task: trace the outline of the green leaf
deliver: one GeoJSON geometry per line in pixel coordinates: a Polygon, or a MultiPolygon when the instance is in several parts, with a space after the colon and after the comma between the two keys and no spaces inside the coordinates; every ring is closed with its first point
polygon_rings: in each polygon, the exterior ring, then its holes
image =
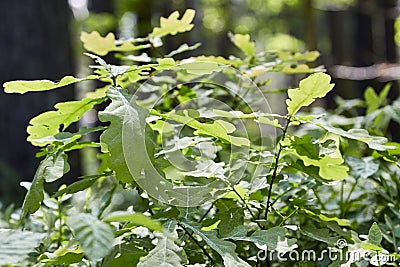
{"type": "Polygon", "coordinates": [[[319,146],[317,143],[313,143],[312,137],[307,135],[305,136],[300,137],[294,136],[294,137],[290,144],[292,148],[294,148],[299,155],[305,156],[311,159],[319,159],[319,146]]]}
{"type": "Polygon", "coordinates": [[[382,233],[377,223],[375,222],[374,222],[369,231],[368,236],[369,242],[374,245],[379,246],[380,246],[382,239],[383,238],[382,233]]]}
{"type": "Polygon", "coordinates": [[[58,248],[54,253],[56,257],[42,260],[41,262],[47,263],[46,264],[46,266],[65,265],[71,265],[72,263],[76,263],[81,262],[84,256],[84,254],[81,248],[79,248],[71,249],[63,247],[58,248]]]}
{"type": "MultiPolygon", "coordinates": [[[[182,263],[187,260],[183,253],[183,249],[179,247],[171,240],[167,237],[160,234],[156,234],[158,241],[156,247],[146,256],[140,259],[140,261],[137,266],[140,267],[156,266],[165,267],[183,267],[182,263]]],[[[170,237],[177,238],[177,233],[174,231],[169,233],[170,237]]],[[[170,229],[166,229],[169,231],[170,229]]]]}
{"type": "Polygon", "coordinates": [[[234,44],[237,47],[242,51],[248,56],[254,56],[255,52],[255,43],[250,41],[250,35],[246,34],[234,34],[230,33],[228,34],[231,40],[234,44]]]}
{"type": "Polygon", "coordinates": [[[78,215],[68,216],[67,222],[73,233],[76,239],[82,248],[86,256],[91,260],[98,260],[106,256],[111,250],[113,245],[114,237],[114,233],[112,228],[107,224],[98,220],[97,218],[89,214],[76,214],[78,215]]]}
{"type": "Polygon", "coordinates": [[[111,259],[110,263],[110,267],[132,266],[137,266],[138,263],[140,258],[146,255],[146,252],[142,251],[143,252],[129,253],[124,253],[115,258],[111,259]]]}
{"type": "Polygon", "coordinates": [[[387,138],[379,136],[373,136],[369,135],[368,131],[364,129],[351,129],[347,131],[344,130],[339,128],[336,128],[324,122],[321,122],[316,124],[329,132],[346,138],[355,140],[360,141],[366,143],[369,147],[369,148],[380,151],[385,151],[390,149],[394,149],[397,148],[393,146],[383,145],[388,142],[387,138]]]}
{"type": "Polygon", "coordinates": [[[243,208],[236,207],[238,208],[234,208],[227,210],[229,211],[220,212],[215,216],[222,221],[218,224],[218,229],[220,236],[224,237],[231,233],[234,228],[244,224],[244,213],[243,208]]]}
{"type": "Polygon", "coordinates": [[[67,156],[62,150],[58,150],[53,153],[48,155],[40,164],[36,172],[33,180],[23,202],[21,219],[25,218],[25,217],[28,212],[33,213],[39,209],[42,202],[44,198],[44,181],[52,182],[62,177],[65,173],[69,171],[69,166],[67,160],[67,156]]]}
{"type": "Polygon", "coordinates": [[[193,28],[194,25],[190,23],[193,21],[195,14],[195,10],[189,9],[187,9],[181,19],[179,21],[179,13],[178,11],[172,12],[168,18],[161,17],[160,20],[160,27],[155,27],[150,35],[152,37],[160,37],[168,35],[175,35],[178,33],[189,31],[193,28]]]}
{"type": "Polygon", "coordinates": [[[187,71],[187,73],[191,74],[200,75],[211,74],[214,72],[218,72],[222,69],[218,66],[218,64],[214,62],[200,61],[193,61],[195,62],[191,62],[180,64],[174,68],[172,69],[183,69],[187,71]]]}
{"type": "Polygon", "coordinates": [[[305,226],[300,227],[300,232],[315,240],[320,241],[326,243],[330,246],[335,246],[339,237],[331,237],[329,229],[325,228],[321,229],[316,228],[315,225],[307,225],[305,226]]]}
{"type": "Polygon", "coordinates": [[[112,87],[107,92],[107,96],[112,100],[111,104],[103,111],[99,113],[99,119],[103,122],[110,122],[110,126],[103,133],[100,137],[103,152],[104,151],[109,151],[110,155],[108,162],[110,169],[115,170],[117,179],[123,182],[128,183],[133,181],[133,178],[129,170],[124,157],[122,141],[122,128],[127,110],[131,108],[130,104],[131,96],[116,88],[112,87]]]}
{"type": "Polygon", "coordinates": [[[24,262],[30,252],[33,252],[35,247],[39,246],[40,241],[45,237],[45,234],[36,232],[16,230],[6,229],[0,229],[0,265],[4,266],[8,264],[13,265],[18,265],[23,264],[23,266],[28,266],[28,264],[24,262]]]}
{"type": "Polygon", "coordinates": [[[320,53],[317,51],[308,51],[304,53],[295,53],[288,51],[278,51],[277,53],[279,58],[284,61],[294,62],[301,61],[313,62],[314,61],[320,56],[320,53]]]}
{"type": "Polygon", "coordinates": [[[172,57],[178,54],[188,51],[194,50],[201,46],[201,43],[197,43],[191,46],[187,45],[189,44],[184,44],[180,45],[177,49],[172,51],[165,56],[166,57],[172,57]]]}
{"type": "Polygon", "coordinates": [[[288,92],[289,99],[286,100],[288,114],[292,116],[302,107],[307,106],[314,102],[316,98],[321,98],[325,96],[335,85],[330,83],[331,79],[329,75],[322,73],[315,73],[304,79],[300,81],[299,88],[297,89],[289,89],[288,92]]]}
{"type": "Polygon", "coordinates": [[[103,221],[110,222],[128,222],[134,225],[147,227],[151,230],[162,232],[163,232],[163,229],[160,223],[152,219],[151,218],[140,213],[136,213],[134,214],[126,212],[113,212],[105,217],[103,221]]]}
{"type": "Polygon", "coordinates": [[[87,177],[85,177],[82,179],[73,183],[62,189],[53,194],[52,197],[55,198],[59,197],[65,194],[73,194],[86,189],[93,185],[95,181],[96,181],[100,178],[108,174],[102,174],[100,175],[95,175],[87,177]]]}
{"type": "Polygon", "coordinates": [[[253,233],[247,240],[255,243],[260,246],[267,246],[268,250],[273,250],[277,248],[279,241],[283,241],[286,239],[285,236],[285,230],[283,227],[277,226],[266,230],[258,230],[253,233]]]}
{"type": "Polygon", "coordinates": [[[304,212],[309,215],[315,217],[316,217],[321,220],[325,222],[330,222],[334,221],[335,222],[340,226],[348,226],[350,225],[348,220],[346,219],[342,219],[335,217],[329,217],[323,214],[322,213],[318,214],[312,211],[304,209],[304,212]]]}
{"type": "Polygon", "coordinates": [[[149,47],[149,45],[140,45],[136,46],[130,41],[126,41],[118,42],[118,46],[115,37],[114,33],[109,33],[103,38],[96,30],[90,33],[82,32],[80,38],[83,43],[85,49],[98,55],[103,56],[107,55],[110,52],[121,52],[134,51],[149,47]]]}
{"type": "Polygon", "coordinates": [[[63,131],[70,125],[74,122],[78,121],[84,114],[95,106],[105,101],[107,98],[97,98],[93,99],[89,98],[85,98],[77,101],[70,101],[66,102],[58,103],[54,106],[57,110],[55,111],[48,111],[41,114],[35,117],[30,120],[30,125],[26,128],[29,135],[27,139],[30,142],[34,145],[39,146],[43,146],[50,143],[48,138],[57,134],[61,131],[63,131]]]}
{"type": "Polygon", "coordinates": [[[245,262],[237,256],[235,252],[236,246],[234,243],[222,240],[218,238],[215,231],[202,231],[199,225],[195,223],[188,223],[182,222],[181,224],[187,228],[191,230],[198,235],[214,250],[223,258],[224,264],[225,267],[250,267],[250,265],[245,262]]]}
{"type": "Polygon", "coordinates": [[[98,76],[94,75],[91,75],[84,78],[76,78],[72,76],[66,76],[62,78],[59,82],[55,82],[47,80],[36,80],[32,81],[20,80],[7,82],[3,84],[4,90],[7,93],[18,93],[23,94],[27,92],[31,92],[46,91],[66,86],[75,83],[83,81],[90,80],[98,79],[98,76]]]}
{"type": "Polygon", "coordinates": [[[378,96],[375,91],[372,87],[368,87],[364,93],[364,97],[367,105],[367,114],[369,114],[378,109],[379,107],[384,105],[386,101],[387,96],[391,88],[391,84],[389,82],[382,90],[378,96]]]}
{"type": "Polygon", "coordinates": [[[364,178],[364,179],[369,177],[376,173],[379,169],[379,161],[376,160],[372,157],[357,158],[355,157],[348,157],[346,158],[346,162],[351,168],[351,174],[356,178],[364,178]]]}

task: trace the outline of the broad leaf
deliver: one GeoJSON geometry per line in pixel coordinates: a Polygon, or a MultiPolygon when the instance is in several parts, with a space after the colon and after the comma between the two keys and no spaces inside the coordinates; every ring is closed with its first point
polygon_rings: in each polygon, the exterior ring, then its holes
{"type": "Polygon", "coordinates": [[[131,108],[130,104],[131,96],[116,88],[112,87],[106,92],[112,103],[103,111],[99,113],[99,119],[103,122],[110,122],[110,126],[103,133],[100,137],[101,144],[103,150],[109,150],[110,156],[108,163],[109,167],[116,172],[117,179],[125,183],[132,182],[133,178],[126,164],[123,151],[122,138],[122,129],[127,109],[131,108]]]}
{"type": "Polygon", "coordinates": [[[39,246],[40,241],[45,237],[45,234],[36,232],[15,230],[7,229],[0,229],[0,265],[4,266],[8,264],[13,265],[18,265],[23,264],[23,266],[28,266],[24,261],[28,256],[29,253],[34,251],[35,247],[39,246]]]}
{"type": "Polygon", "coordinates": [[[260,247],[262,247],[267,246],[268,250],[273,250],[277,248],[279,241],[283,241],[286,239],[285,236],[285,229],[279,226],[278,226],[265,230],[258,230],[253,233],[247,240],[255,243],[260,247]]]}
{"type": "Polygon", "coordinates": [[[319,229],[314,226],[307,225],[305,226],[300,227],[300,232],[313,239],[319,241],[326,243],[331,246],[335,246],[339,237],[331,237],[329,229],[325,228],[319,229]]]}
{"type": "Polygon", "coordinates": [[[59,103],[55,104],[56,111],[48,111],[41,114],[35,117],[30,120],[30,125],[26,128],[29,135],[27,139],[29,141],[33,144],[39,146],[43,146],[49,143],[48,137],[54,136],[61,131],[63,131],[70,125],[74,122],[78,121],[84,114],[95,106],[105,101],[106,98],[86,98],[76,101],[71,101],[59,103]]]}
{"type": "Polygon", "coordinates": [[[97,218],[92,215],[88,214],[79,214],[68,217],[67,222],[73,233],[76,239],[82,248],[86,256],[91,260],[98,260],[106,256],[111,250],[113,245],[114,237],[114,233],[112,228],[107,224],[98,220],[97,218]]]}
{"type": "Polygon", "coordinates": [[[379,136],[373,136],[369,135],[368,131],[364,129],[351,129],[347,131],[344,130],[339,128],[336,128],[324,122],[321,122],[316,124],[329,132],[340,136],[359,141],[366,143],[369,147],[369,148],[380,151],[383,151],[391,149],[395,149],[397,147],[385,145],[388,141],[387,138],[379,136]]]}
{"type": "Polygon", "coordinates": [[[185,227],[191,230],[198,235],[214,250],[223,258],[224,264],[225,267],[250,267],[250,265],[245,262],[237,256],[235,252],[236,246],[234,243],[222,240],[218,238],[215,231],[202,231],[198,225],[194,223],[187,223],[181,222],[185,227]]]}
{"type": "Polygon", "coordinates": [[[168,35],[175,35],[178,33],[189,31],[193,28],[193,24],[190,23],[193,21],[195,15],[195,11],[191,9],[187,9],[181,19],[179,21],[179,13],[178,11],[172,12],[168,18],[161,17],[160,20],[160,27],[155,27],[150,35],[152,37],[160,37],[168,35]]]}
{"type": "Polygon", "coordinates": [[[255,52],[255,43],[250,41],[250,35],[246,34],[235,34],[229,33],[229,36],[231,40],[235,45],[237,47],[242,51],[248,56],[254,56],[255,52]]]}
{"type": "Polygon", "coordinates": [[[319,159],[319,146],[317,143],[313,143],[312,137],[305,135],[307,136],[300,137],[294,136],[294,137],[290,144],[292,148],[294,148],[299,155],[309,157],[307,158],[314,159],[319,159]]]}
{"type": "Polygon", "coordinates": [[[307,106],[314,102],[316,98],[323,98],[333,87],[335,85],[330,83],[331,79],[329,75],[322,73],[315,73],[304,79],[300,81],[299,88],[295,89],[289,89],[288,92],[289,99],[286,100],[288,114],[292,116],[302,107],[307,106]]]}
{"type": "Polygon", "coordinates": [[[80,263],[84,256],[82,249],[78,247],[73,249],[62,247],[61,247],[55,251],[54,254],[55,257],[51,257],[51,258],[40,261],[46,263],[46,266],[65,265],[69,266],[70,265],[74,263],[80,263]]]}
{"type": "Polygon", "coordinates": [[[371,157],[358,158],[354,157],[347,157],[346,160],[347,164],[350,165],[351,169],[351,174],[356,178],[367,178],[372,175],[376,173],[379,169],[379,161],[378,161],[371,157]]]}
{"type": "Polygon", "coordinates": [[[94,75],[91,75],[84,78],[76,78],[72,76],[66,76],[62,78],[59,82],[55,82],[47,80],[32,80],[34,81],[19,80],[7,82],[3,84],[4,89],[6,93],[18,93],[23,94],[27,92],[31,92],[46,91],[62,87],[79,82],[87,80],[91,80],[98,79],[98,76],[94,75]]]}
{"type": "Polygon", "coordinates": [[[69,171],[69,166],[67,161],[67,157],[62,150],[57,150],[57,151],[47,156],[40,164],[35,174],[34,178],[26,195],[23,203],[22,210],[22,214],[21,218],[24,218],[28,212],[33,213],[39,209],[42,202],[44,198],[44,181],[51,182],[56,180],[62,177],[65,173],[69,171]]]}
{"type": "Polygon", "coordinates": [[[152,219],[151,218],[140,213],[136,213],[134,214],[126,212],[115,212],[108,215],[104,218],[104,221],[109,222],[128,222],[134,225],[147,227],[151,230],[162,232],[164,230],[163,229],[160,223],[152,219]]]}
{"type": "MultiPolygon", "coordinates": [[[[140,267],[156,266],[163,267],[183,267],[182,263],[186,263],[187,260],[184,254],[183,249],[179,247],[168,237],[164,235],[158,233],[156,234],[158,241],[156,247],[146,256],[140,259],[140,261],[137,266],[140,267]]],[[[178,236],[175,230],[167,227],[166,231],[170,233],[167,235],[173,238],[177,238],[178,236]]]]}
{"type": "Polygon", "coordinates": [[[82,32],[80,38],[83,43],[85,49],[98,55],[102,56],[106,55],[110,52],[117,52],[115,51],[121,52],[134,51],[148,47],[148,45],[140,45],[136,46],[130,41],[118,42],[118,46],[115,37],[114,33],[109,33],[103,38],[96,30],[90,33],[82,32]]]}

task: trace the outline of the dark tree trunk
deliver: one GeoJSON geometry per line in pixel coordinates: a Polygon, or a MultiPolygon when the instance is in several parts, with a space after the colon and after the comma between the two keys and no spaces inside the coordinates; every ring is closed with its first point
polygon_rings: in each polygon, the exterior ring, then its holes
{"type": "MultiPolygon", "coordinates": [[[[0,1],[0,12],[2,20],[0,30],[0,51],[1,55],[0,66],[0,80],[2,84],[7,81],[17,79],[59,79],[65,75],[73,73],[73,68],[71,60],[71,54],[69,25],[70,15],[69,8],[66,0],[48,0],[44,1],[22,0],[0,1]]],[[[21,201],[24,193],[17,183],[21,180],[31,180],[39,161],[34,155],[39,150],[26,142],[27,135],[26,128],[30,119],[34,116],[46,110],[53,109],[53,105],[60,100],[71,100],[75,97],[72,87],[43,93],[31,93],[24,95],[9,95],[0,90],[0,113],[1,123],[0,140],[1,144],[0,155],[0,200],[4,202],[21,201]]]]}

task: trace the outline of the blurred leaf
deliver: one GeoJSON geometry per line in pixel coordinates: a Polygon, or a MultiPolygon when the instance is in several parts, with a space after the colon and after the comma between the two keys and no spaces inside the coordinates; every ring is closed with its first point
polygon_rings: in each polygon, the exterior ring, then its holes
{"type": "Polygon", "coordinates": [[[288,114],[292,116],[302,107],[307,106],[314,102],[316,98],[323,98],[333,87],[335,85],[330,83],[331,79],[329,75],[322,73],[315,73],[304,79],[300,81],[299,88],[297,89],[289,89],[288,92],[289,99],[286,100],[288,114]]]}
{"type": "Polygon", "coordinates": [[[121,52],[134,51],[149,47],[146,45],[140,45],[136,46],[130,41],[126,41],[122,42],[117,45],[116,42],[115,35],[110,32],[103,38],[97,31],[93,31],[90,33],[82,32],[80,38],[83,43],[84,47],[87,51],[92,52],[98,55],[103,56],[107,55],[110,52],[117,52],[115,51],[121,52]]]}
{"type": "Polygon", "coordinates": [[[113,245],[114,237],[114,233],[112,228],[107,224],[100,221],[92,215],[88,214],[76,214],[68,217],[67,222],[73,233],[76,239],[82,248],[86,256],[91,260],[98,260],[106,256],[111,250],[113,245]]]}
{"type": "Polygon", "coordinates": [[[222,240],[218,238],[215,231],[202,231],[199,226],[195,223],[191,223],[181,222],[185,227],[191,230],[198,235],[214,250],[223,258],[224,264],[225,267],[250,267],[250,265],[245,262],[238,257],[235,252],[236,246],[234,243],[222,240]]]}
{"type": "Polygon", "coordinates": [[[229,36],[231,40],[235,45],[236,46],[248,56],[254,56],[255,52],[255,43],[250,41],[250,35],[246,34],[235,34],[229,33],[229,36]]]}
{"type": "Polygon", "coordinates": [[[65,194],[73,194],[86,189],[93,185],[95,181],[102,177],[109,174],[102,174],[100,175],[95,175],[87,177],[80,177],[84,179],[82,179],[73,183],[62,189],[58,191],[54,194],[51,196],[54,198],[61,196],[65,194]]]}
{"type": "Polygon", "coordinates": [[[55,256],[57,257],[42,260],[41,262],[47,263],[46,264],[46,266],[63,265],[67,265],[67,266],[73,263],[77,263],[79,262],[83,259],[84,255],[83,251],[79,247],[74,249],[69,249],[67,248],[61,247],[54,252],[55,256]]]}
{"type": "Polygon", "coordinates": [[[201,47],[201,43],[197,43],[191,46],[190,47],[187,43],[181,45],[176,49],[167,54],[165,57],[172,57],[178,54],[189,51],[197,49],[200,45],[201,47]]]}
{"type": "Polygon", "coordinates": [[[194,18],[195,14],[195,10],[189,9],[187,9],[181,19],[181,20],[177,19],[179,18],[179,13],[178,11],[172,12],[168,18],[161,17],[160,20],[160,27],[155,27],[150,35],[152,37],[160,37],[168,35],[175,35],[178,33],[189,31],[193,28],[193,24],[191,24],[191,23],[194,18]]]}
{"type": "Polygon", "coordinates": [[[379,161],[376,160],[372,157],[357,158],[355,157],[348,157],[347,156],[346,161],[351,168],[351,172],[354,177],[357,178],[367,178],[372,175],[376,173],[379,169],[379,161]]]}
{"type": "Polygon", "coordinates": [[[23,262],[28,256],[29,253],[34,251],[35,247],[39,246],[40,241],[44,238],[46,234],[42,233],[27,231],[16,230],[6,229],[0,229],[0,266],[17,265],[24,264],[24,266],[28,266],[23,262]]]}

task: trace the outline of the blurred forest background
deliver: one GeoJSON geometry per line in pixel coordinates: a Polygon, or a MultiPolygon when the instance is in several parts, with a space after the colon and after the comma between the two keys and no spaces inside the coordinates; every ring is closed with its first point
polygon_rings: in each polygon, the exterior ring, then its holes
{"type": "MultiPolygon", "coordinates": [[[[44,0],[40,1],[26,0],[0,1],[0,13],[2,20],[0,31],[0,83],[16,79],[48,79],[57,80],[66,75],[82,76],[87,70],[81,68],[86,58],[82,57],[83,48],[79,40],[80,31],[97,31],[103,34],[112,31],[120,38],[141,37],[151,31],[152,27],[158,25],[160,16],[167,16],[174,10],[182,12],[188,8],[196,9],[195,30],[168,41],[165,49],[170,50],[176,47],[177,38],[191,45],[200,42],[199,50],[190,53],[227,56],[239,52],[229,41],[227,33],[248,33],[256,42],[258,51],[283,49],[294,51],[317,50],[322,53],[316,65],[324,65],[336,84],[335,94],[345,98],[360,98],[368,85],[379,91],[388,82],[392,82],[391,99],[399,96],[398,81],[400,77],[399,53],[400,39],[400,0],[394,0],[167,0],[44,0]]],[[[25,192],[19,185],[20,180],[31,181],[39,161],[34,156],[39,150],[26,142],[26,127],[31,117],[46,110],[50,110],[56,102],[80,97],[77,88],[67,87],[53,92],[24,95],[7,95],[0,91],[0,117],[1,121],[0,142],[0,204],[21,203],[25,192]]],[[[82,155],[70,155],[71,172],[67,175],[74,179],[83,173],[88,162],[82,155]]],[[[392,134],[392,138],[400,142],[399,135],[392,134]]],[[[332,105],[334,101],[332,95],[327,105],[332,105]]],[[[398,133],[398,129],[393,126],[392,133],[398,133]]],[[[118,59],[105,58],[111,63],[118,59]]],[[[88,123],[97,123],[88,117],[88,123]]]]}

